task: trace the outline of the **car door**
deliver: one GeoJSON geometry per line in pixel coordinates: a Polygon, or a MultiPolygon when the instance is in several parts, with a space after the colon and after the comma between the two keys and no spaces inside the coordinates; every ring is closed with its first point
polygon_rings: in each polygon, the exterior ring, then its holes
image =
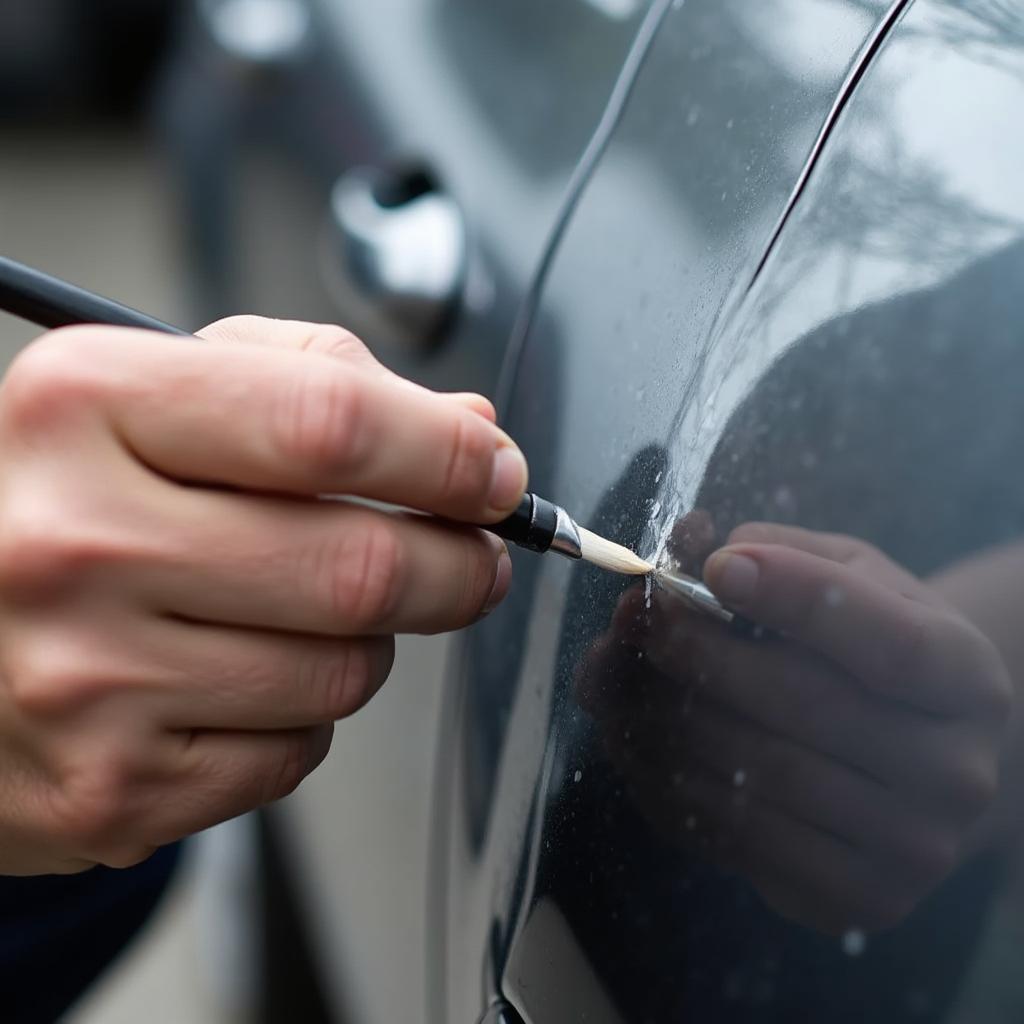
{"type": "MultiPolygon", "coordinates": [[[[983,0],[801,4],[783,0],[687,0],[668,9],[615,132],[555,250],[517,360],[503,380],[504,423],[529,454],[533,486],[597,531],[658,560],[670,551],[692,574],[735,527],[757,520],[807,530],[766,536],[839,558],[835,533],[875,547],[853,547],[903,600],[941,593],[943,569],[1019,538],[1024,521],[1019,454],[1024,150],[1016,125],[1024,84],[1024,26],[1018,13],[983,0]]],[[[935,722],[899,701],[863,695],[894,667],[883,653],[891,622],[863,631],[842,587],[822,589],[807,606],[835,626],[831,648],[786,634],[735,635],[653,588],[559,560],[521,554],[508,603],[466,636],[445,702],[435,799],[431,1020],[515,1022],[984,1021],[1022,1012],[1015,972],[998,967],[1015,927],[1014,862],[989,831],[935,857],[928,827],[955,820],[956,786],[927,786],[958,762],[951,722],[919,801],[911,777],[927,761],[914,744],[935,722]],[[876,676],[847,672],[863,653],[880,652],[876,676]],[[837,694],[872,710],[862,719],[837,694]]],[[[958,679],[970,717],[972,682],[958,679]]]]}

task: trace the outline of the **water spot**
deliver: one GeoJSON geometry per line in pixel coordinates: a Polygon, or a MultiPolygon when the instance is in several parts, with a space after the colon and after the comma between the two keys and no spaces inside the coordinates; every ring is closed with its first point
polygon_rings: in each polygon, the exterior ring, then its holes
{"type": "Polygon", "coordinates": [[[779,510],[791,514],[795,514],[797,506],[797,501],[796,496],[792,489],[784,484],[775,489],[773,497],[774,503],[779,510]]]}
{"type": "Polygon", "coordinates": [[[574,774],[573,779],[575,783],[579,783],[582,778],[582,771],[577,769],[574,774]]]}
{"type": "Polygon", "coordinates": [[[744,786],[747,777],[745,770],[739,769],[734,773],[733,780],[734,786],[738,788],[744,786]]]}
{"type": "Polygon", "coordinates": [[[836,608],[842,605],[845,600],[845,593],[842,588],[835,585],[831,585],[826,588],[824,595],[824,600],[826,605],[831,608],[836,608]]]}
{"type": "Polygon", "coordinates": [[[856,957],[862,955],[865,950],[867,941],[865,933],[859,929],[851,929],[842,936],[841,943],[843,951],[847,956],[856,957]]]}
{"type": "Polygon", "coordinates": [[[726,126],[727,130],[731,130],[734,126],[734,120],[735,119],[731,118],[727,121],[726,126]]]}
{"type": "Polygon", "coordinates": [[[697,824],[695,815],[689,815],[685,820],[685,828],[690,831],[693,831],[697,824]]]}
{"type": "Polygon", "coordinates": [[[700,110],[699,106],[695,104],[690,109],[687,116],[686,122],[689,127],[693,127],[696,124],[700,117],[700,110]]]}

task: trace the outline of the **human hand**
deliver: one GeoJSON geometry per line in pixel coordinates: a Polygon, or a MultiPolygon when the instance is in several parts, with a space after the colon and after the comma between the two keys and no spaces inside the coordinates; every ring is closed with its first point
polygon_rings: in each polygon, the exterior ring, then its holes
{"type": "Polygon", "coordinates": [[[379,688],[391,669],[395,632],[445,632],[471,623],[504,598],[512,571],[504,544],[482,531],[450,522],[493,523],[514,509],[526,485],[526,464],[481,396],[439,396],[390,374],[346,331],[306,324],[238,318],[212,326],[201,343],[131,330],[91,327],[59,330],[35,342],[12,364],[0,394],[0,874],[35,874],[134,864],[157,847],[289,793],[328,753],[334,721],[355,712],[379,688]],[[347,500],[320,500],[325,493],[392,503],[444,516],[446,520],[373,508],[347,500]]]}
{"type": "Polygon", "coordinates": [[[1007,671],[990,641],[927,586],[873,548],[854,539],[765,524],[750,524],[737,530],[705,566],[705,580],[725,604],[778,634],[767,640],[744,639],[716,621],[697,616],[669,593],[656,591],[649,611],[635,589],[622,599],[609,631],[593,648],[577,679],[580,699],[597,721],[608,755],[622,772],[642,813],[673,840],[747,877],[776,911],[820,931],[874,930],[896,925],[957,866],[972,839],[972,828],[996,795],[1001,741],[1012,697],[1007,671]]]}

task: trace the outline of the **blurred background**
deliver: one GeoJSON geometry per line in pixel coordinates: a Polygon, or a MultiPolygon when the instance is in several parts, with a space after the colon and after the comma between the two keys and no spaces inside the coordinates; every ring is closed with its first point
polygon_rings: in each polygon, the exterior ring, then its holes
{"type": "MultiPolygon", "coordinates": [[[[185,239],[179,227],[178,202],[154,105],[170,69],[173,43],[182,37],[184,5],[168,0],[0,0],[0,252],[137,306],[173,323],[189,321],[190,303],[184,265],[185,239]]],[[[80,1024],[114,1024],[143,1020],[210,1024],[241,1019],[245,1011],[204,964],[223,914],[200,914],[201,877],[210,877],[211,856],[198,849],[191,854],[157,917],[69,1019],[80,1024]]],[[[18,350],[40,332],[38,328],[0,313],[0,358],[4,367],[18,350]]],[[[239,864],[245,863],[245,841],[233,842],[226,833],[209,841],[214,861],[226,838],[239,864]]]]}

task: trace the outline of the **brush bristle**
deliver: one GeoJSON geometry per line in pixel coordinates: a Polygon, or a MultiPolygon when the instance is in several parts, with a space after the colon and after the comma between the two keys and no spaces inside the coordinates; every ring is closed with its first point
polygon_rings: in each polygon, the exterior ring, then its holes
{"type": "Polygon", "coordinates": [[[643,575],[653,571],[653,566],[630,550],[595,534],[583,528],[579,528],[579,532],[583,559],[604,569],[614,572],[631,575],[643,575]]]}

